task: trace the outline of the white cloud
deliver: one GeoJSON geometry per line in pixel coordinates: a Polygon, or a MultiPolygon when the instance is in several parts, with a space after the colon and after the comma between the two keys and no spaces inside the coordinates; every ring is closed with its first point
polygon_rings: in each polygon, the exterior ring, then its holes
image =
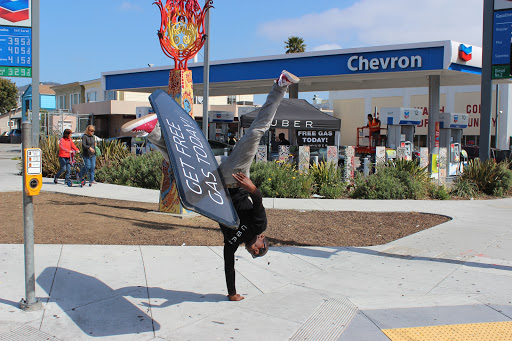
{"type": "Polygon", "coordinates": [[[316,46],[309,50],[312,51],[320,51],[331,50],[340,49],[342,48],[340,45],[333,43],[330,44],[324,44],[317,46],[316,46]]]}
{"type": "Polygon", "coordinates": [[[139,6],[128,1],[123,1],[120,6],[121,10],[129,11],[138,10],[141,8],[139,6]]]}
{"type": "Polygon", "coordinates": [[[258,33],[270,39],[277,41],[283,41],[292,35],[302,37],[308,46],[334,43],[349,47],[403,43],[444,40],[453,40],[481,46],[483,0],[424,0],[420,1],[402,0],[360,0],[353,5],[345,8],[333,8],[321,13],[311,13],[298,18],[284,18],[262,24],[258,27],[258,33]]]}

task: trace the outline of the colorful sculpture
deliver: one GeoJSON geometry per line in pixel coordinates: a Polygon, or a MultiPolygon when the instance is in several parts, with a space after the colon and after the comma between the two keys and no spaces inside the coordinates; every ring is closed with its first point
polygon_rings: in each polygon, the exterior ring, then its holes
{"type": "MultiPolygon", "coordinates": [[[[205,16],[208,10],[213,7],[213,0],[208,0],[202,9],[197,0],[167,0],[165,5],[160,0],[153,2],[159,7],[161,14],[161,23],[158,35],[162,50],[168,57],[174,59],[174,69],[170,71],[168,92],[174,99],[193,118],[193,94],[192,71],[187,68],[188,60],[193,58],[203,46],[206,39],[204,24],[205,16]]],[[[170,165],[164,161],[159,204],[159,211],[162,212],[182,215],[188,212],[181,205],[174,178],[170,165]]]]}
{"type": "Polygon", "coordinates": [[[202,9],[197,0],[167,0],[165,6],[159,0],[153,3],[159,7],[161,14],[161,24],[158,35],[163,52],[170,58],[174,59],[175,65],[175,70],[188,70],[187,65],[188,60],[193,58],[203,46],[206,38],[204,25],[204,21],[206,13],[212,7],[213,0],[207,1],[202,9]]]}

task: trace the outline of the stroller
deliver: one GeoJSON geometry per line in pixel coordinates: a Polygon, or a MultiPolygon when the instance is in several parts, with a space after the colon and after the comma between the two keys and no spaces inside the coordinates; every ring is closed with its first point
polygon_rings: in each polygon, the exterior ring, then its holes
{"type": "Polygon", "coordinates": [[[67,183],[68,187],[72,187],[74,184],[83,187],[85,184],[84,174],[86,173],[85,164],[82,162],[77,162],[75,158],[75,153],[70,153],[70,164],[71,168],[70,175],[70,179],[67,183]]]}

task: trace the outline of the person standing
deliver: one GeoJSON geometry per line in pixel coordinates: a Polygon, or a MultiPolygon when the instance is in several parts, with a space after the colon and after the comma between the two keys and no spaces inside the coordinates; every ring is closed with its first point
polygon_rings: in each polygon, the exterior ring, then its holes
{"type": "Polygon", "coordinates": [[[70,180],[70,175],[71,167],[70,163],[71,153],[79,152],[79,149],[75,145],[70,136],[72,132],[70,129],[65,129],[63,133],[63,137],[59,141],[59,153],[58,153],[60,168],[56,175],[54,177],[54,183],[56,184],[58,183],[58,179],[63,172],[65,172],[65,183],[68,184],[70,180]]]}
{"type": "Polygon", "coordinates": [[[285,134],[284,133],[280,133],[279,136],[279,145],[290,145],[290,142],[285,138],[285,134]]]}
{"type": "MultiPolygon", "coordinates": [[[[236,230],[219,223],[224,239],[224,261],[225,275],[229,301],[239,301],[245,298],[237,293],[235,285],[235,252],[241,244],[245,244],[246,250],[255,258],[263,256],[268,252],[268,240],[263,234],[267,227],[267,219],[265,209],[262,202],[262,195],[259,189],[254,185],[249,176],[250,167],[257,152],[259,143],[263,135],[270,127],[279,105],[284,96],[289,85],[299,83],[299,78],[283,69],[267,97],[266,101],[259,111],[258,115],[242,138],[238,141],[230,155],[215,157],[220,164],[218,169],[223,177],[235,209],[240,219],[240,224],[236,230]]],[[[144,133],[151,142],[157,146],[167,161],[168,159],[167,149],[156,114],[144,116],[129,122],[122,126],[123,132],[144,133]]]]}
{"type": "Polygon", "coordinates": [[[88,125],[82,138],[82,144],[83,158],[85,166],[85,171],[88,175],[89,181],[89,186],[92,186],[93,183],[97,183],[94,181],[96,162],[96,151],[95,153],[96,142],[94,134],[95,130],[95,125],[88,125]]]}
{"type": "Polygon", "coordinates": [[[380,144],[380,129],[381,125],[379,119],[375,118],[370,114],[367,115],[368,121],[367,126],[369,129],[369,135],[371,136],[372,142],[372,146],[376,146],[376,145],[380,144]]]}

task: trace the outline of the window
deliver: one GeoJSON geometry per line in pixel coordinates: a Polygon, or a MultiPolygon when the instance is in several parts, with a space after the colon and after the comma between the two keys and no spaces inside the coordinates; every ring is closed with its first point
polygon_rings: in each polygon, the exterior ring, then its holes
{"type": "Polygon", "coordinates": [[[59,95],[61,96],[56,96],[56,108],[59,109],[66,109],[65,102],[65,96],[63,95],[59,95]]]}
{"type": "Polygon", "coordinates": [[[97,92],[95,91],[91,91],[86,94],[86,103],[95,102],[97,101],[97,92]]]}
{"type": "Polygon", "coordinates": [[[105,100],[117,100],[117,92],[115,91],[105,91],[105,100]]]}
{"type": "Polygon", "coordinates": [[[78,93],[73,93],[75,94],[70,94],[70,109],[72,109],[72,106],[76,104],[80,104],[80,94],[78,93]]]}
{"type": "Polygon", "coordinates": [[[228,105],[232,105],[236,104],[236,96],[234,95],[232,96],[227,96],[227,103],[228,105]]]}

